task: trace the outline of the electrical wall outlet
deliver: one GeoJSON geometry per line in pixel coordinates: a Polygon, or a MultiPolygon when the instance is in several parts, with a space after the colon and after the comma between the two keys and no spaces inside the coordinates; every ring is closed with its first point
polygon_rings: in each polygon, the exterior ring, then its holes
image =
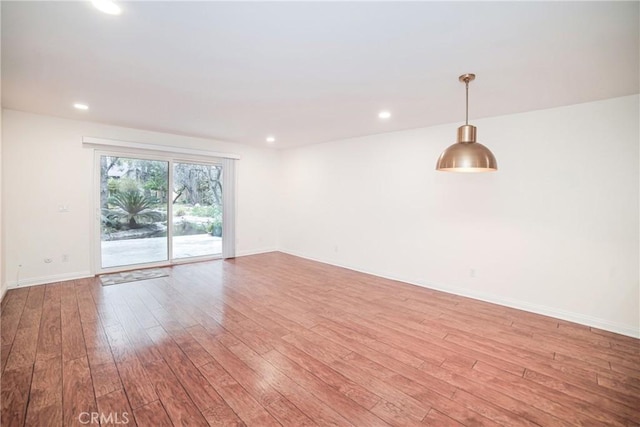
{"type": "Polygon", "coordinates": [[[64,262],[68,262],[69,260],[69,255],[67,254],[63,254],[61,257],[61,261],[64,262]]]}

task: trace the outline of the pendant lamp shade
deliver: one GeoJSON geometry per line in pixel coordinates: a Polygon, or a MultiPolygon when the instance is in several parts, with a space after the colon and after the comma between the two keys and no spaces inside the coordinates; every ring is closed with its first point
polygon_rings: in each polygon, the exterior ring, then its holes
{"type": "Polygon", "coordinates": [[[464,74],[458,79],[466,84],[467,98],[466,108],[467,114],[466,124],[458,128],[457,142],[444,150],[437,161],[436,170],[442,171],[459,172],[489,172],[497,170],[497,162],[492,152],[485,146],[476,141],[476,135],[477,131],[476,127],[468,124],[468,83],[476,78],[474,74],[464,74]]]}

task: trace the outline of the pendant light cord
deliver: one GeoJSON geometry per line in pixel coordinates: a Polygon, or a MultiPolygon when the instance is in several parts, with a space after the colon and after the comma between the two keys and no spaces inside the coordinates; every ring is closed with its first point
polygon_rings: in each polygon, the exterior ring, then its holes
{"type": "Polygon", "coordinates": [[[469,97],[469,80],[467,79],[465,79],[466,93],[466,116],[465,125],[468,125],[468,115],[469,97]]]}

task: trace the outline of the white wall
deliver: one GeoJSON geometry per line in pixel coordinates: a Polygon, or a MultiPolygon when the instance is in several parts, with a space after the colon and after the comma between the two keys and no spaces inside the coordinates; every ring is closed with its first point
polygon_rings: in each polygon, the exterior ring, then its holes
{"type": "Polygon", "coordinates": [[[4,248],[5,244],[5,237],[3,224],[4,220],[2,200],[2,184],[3,186],[2,176],[2,114],[0,114],[0,300],[3,298],[8,288],[8,284],[5,278],[5,252],[4,248]]]}
{"type": "Polygon", "coordinates": [[[277,213],[274,208],[273,189],[277,186],[279,153],[273,150],[253,148],[243,145],[112,126],[89,122],[63,119],[9,110],[2,110],[3,139],[2,168],[4,189],[3,194],[6,281],[12,286],[18,281],[23,285],[48,282],[89,275],[91,271],[91,239],[93,227],[93,150],[82,147],[82,136],[89,136],[160,145],[177,146],[242,155],[238,163],[237,214],[237,255],[275,250],[277,241],[277,213]],[[69,205],[69,213],[58,213],[58,205],[69,205]],[[61,254],[69,254],[69,262],[62,263],[61,254]],[[44,264],[44,258],[53,258],[52,264],[44,264]]]}
{"type": "Polygon", "coordinates": [[[333,142],[279,152],[240,145],[4,110],[2,117],[2,213],[6,282],[37,283],[85,275],[90,273],[93,153],[81,145],[82,135],[235,153],[240,154],[238,196],[238,254],[277,249],[334,264],[559,317],[631,335],[638,335],[640,294],[639,289],[639,97],[635,96],[475,121],[481,141],[495,152],[501,169],[496,174],[456,174],[435,172],[436,157],[453,141],[459,123],[333,142]],[[57,204],[70,205],[70,213],[58,214],[57,204]],[[69,263],[60,263],[61,253],[70,253],[69,263]],[[45,257],[55,258],[52,264],[42,263],[45,257]]]}
{"type": "MultiPolygon", "coordinates": [[[[5,240],[3,232],[3,225],[4,219],[2,213],[3,212],[2,205],[2,114],[0,114],[0,300],[3,298],[8,288],[5,278],[5,273],[4,262],[5,264],[4,250],[5,240]]],[[[2,56],[0,52],[0,70],[2,69],[1,60],[2,56]]],[[[0,83],[0,100],[2,99],[1,88],[2,85],[0,83]]],[[[1,13],[1,6],[0,8],[0,15],[1,13]]],[[[1,21],[1,15],[0,17],[0,23],[1,21]]]]}
{"type": "MultiPolygon", "coordinates": [[[[5,279],[5,259],[4,254],[5,236],[3,232],[4,228],[3,229],[4,218],[3,214],[2,197],[2,187],[3,183],[2,178],[2,114],[0,114],[0,300],[3,298],[8,288],[8,285],[5,279]]],[[[1,92],[0,94],[0,100],[1,98],[1,92]]]]}
{"type": "Polygon", "coordinates": [[[637,95],[584,104],[474,121],[478,129],[478,140],[491,148],[498,160],[499,172],[491,174],[455,174],[434,171],[436,160],[442,150],[454,141],[459,123],[332,142],[284,151],[282,159],[282,211],[279,247],[286,252],[434,288],[446,290],[637,336],[639,325],[639,99],[637,95]]]}

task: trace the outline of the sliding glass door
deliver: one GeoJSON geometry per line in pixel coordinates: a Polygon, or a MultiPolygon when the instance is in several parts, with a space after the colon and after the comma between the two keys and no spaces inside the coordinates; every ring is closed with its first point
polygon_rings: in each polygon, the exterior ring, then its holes
{"type": "Polygon", "coordinates": [[[186,161],[109,153],[99,153],[97,161],[99,168],[99,209],[100,213],[99,240],[99,270],[125,270],[135,266],[165,265],[177,260],[183,261],[196,257],[214,257],[222,254],[222,201],[223,197],[222,178],[223,169],[221,165],[186,161]]]}
{"type": "Polygon", "coordinates": [[[167,197],[169,162],[128,157],[101,155],[100,164],[101,268],[119,267],[130,265],[162,262],[169,260],[167,233],[167,197]]]}
{"type": "Polygon", "coordinates": [[[173,258],[178,259],[206,256],[220,255],[222,251],[222,169],[221,165],[202,164],[175,161],[173,165],[173,258]]]}

